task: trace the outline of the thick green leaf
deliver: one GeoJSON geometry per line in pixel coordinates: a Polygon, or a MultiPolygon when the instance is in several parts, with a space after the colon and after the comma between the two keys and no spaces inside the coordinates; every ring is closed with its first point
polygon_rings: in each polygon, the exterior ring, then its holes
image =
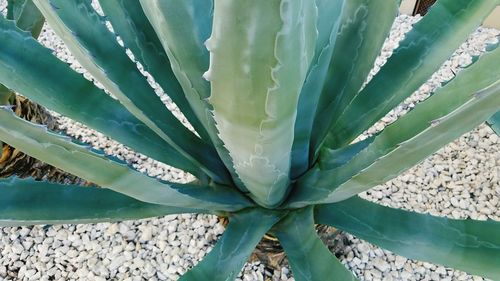
{"type": "Polygon", "coordinates": [[[7,109],[0,109],[0,118],[2,122],[0,126],[0,140],[13,146],[31,156],[103,187],[111,189],[144,202],[186,208],[195,208],[226,211],[235,211],[250,206],[250,202],[236,191],[225,187],[217,187],[199,186],[170,183],[163,183],[129,168],[126,164],[117,162],[85,147],[70,142],[67,137],[47,132],[45,127],[30,123],[16,116],[7,109]]]}
{"type": "Polygon", "coordinates": [[[10,178],[0,180],[0,223],[0,227],[48,224],[72,224],[106,222],[111,222],[140,219],[171,214],[209,212],[201,210],[181,208],[145,203],[108,189],[93,187],[86,187],[74,185],[63,185],[55,183],[36,181],[29,179],[10,178]]]}
{"type": "Polygon", "coordinates": [[[247,1],[215,0],[213,32],[206,44],[210,54],[210,67],[203,77],[211,82],[211,95],[209,99],[220,136],[233,159],[235,170],[255,201],[264,206],[275,206],[281,203],[287,193],[295,119],[300,91],[313,57],[316,40],[316,31],[317,11],[314,1],[296,0],[271,1],[265,0],[247,1]]]}
{"type": "Polygon", "coordinates": [[[361,88],[374,64],[377,57],[397,15],[400,2],[399,0],[372,1],[367,0],[347,0],[342,15],[342,21],[335,46],[335,50],[328,69],[328,78],[322,89],[321,99],[320,99],[314,121],[314,127],[310,143],[313,160],[317,157],[318,149],[326,136],[331,126],[350,103],[361,88]]]}
{"type": "Polygon", "coordinates": [[[9,5],[13,5],[13,19],[18,27],[23,30],[30,32],[34,38],[38,38],[42,30],[44,23],[45,19],[41,13],[34,4],[32,0],[14,0],[13,2],[9,2],[9,5]]]}
{"type": "Polygon", "coordinates": [[[137,151],[164,163],[187,171],[202,179],[205,174],[195,165],[180,154],[141,122],[132,115],[120,104],[73,70],[67,65],[59,60],[29,35],[16,28],[13,23],[0,17],[0,71],[0,82],[19,93],[41,105],[87,125],[128,146],[137,151]]]}
{"type": "Polygon", "coordinates": [[[488,124],[494,131],[499,137],[500,135],[500,111],[499,111],[491,117],[487,122],[488,124]]]}
{"type": "Polygon", "coordinates": [[[323,243],[317,235],[314,223],[313,210],[312,206],[291,213],[273,228],[273,232],[278,238],[288,258],[295,280],[300,281],[312,281],[335,280],[341,281],[354,280],[358,279],[347,269],[340,262],[329,250],[323,243]]]}
{"type": "Polygon", "coordinates": [[[339,117],[330,130],[331,142],[329,147],[338,148],[349,143],[381,118],[421,86],[437,70],[481,23],[484,18],[499,4],[500,0],[481,1],[459,0],[439,0],[430,10],[423,19],[416,23],[412,29],[380,70],[359,94],[355,95],[352,100],[342,112],[336,113],[339,117]]]}
{"type": "MultiPolygon", "coordinates": [[[[395,177],[423,160],[443,146],[479,125],[487,119],[500,108],[500,81],[493,86],[479,93],[475,94],[475,97],[454,111],[447,115],[438,119],[431,121],[431,126],[424,130],[416,136],[398,144],[396,148],[334,190],[324,202],[336,202],[350,197],[361,192],[383,183],[395,177]]],[[[398,124],[398,128],[408,128],[404,126],[405,120],[398,124]]],[[[374,146],[379,143],[374,141],[374,146]]],[[[369,147],[368,153],[372,152],[369,147]]]]}
{"type": "Polygon", "coordinates": [[[500,107],[498,97],[500,91],[497,84],[500,79],[500,48],[485,54],[471,66],[459,73],[456,78],[435,92],[430,98],[420,103],[411,111],[386,128],[372,140],[368,146],[357,152],[355,156],[347,162],[341,165],[332,166],[330,162],[335,161],[335,150],[323,149],[318,164],[305,175],[294,192],[292,201],[303,202],[299,204],[291,204],[295,206],[319,201],[330,202],[341,200],[388,180],[405,170],[416,164],[441,147],[479,124],[492,115],[500,107]],[[488,100],[493,100],[493,103],[483,106],[488,100]],[[467,113],[471,111],[475,111],[471,116],[467,113]]]}
{"type": "Polygon", "coordinates": [[[67,1],[63,0],[34,0],[50,25],[66,44],[75,57],[88,71],[136,117],[185,157],[197,165],[217,182],[226,183],[231,182],[224,166],[213,147],[204,142],[186,128],[166,107],[137,68],[135,63],[130,60],[125,51],[118,43],[115,35],[108,30],[104,22],[92,7],[91,2],[84,0],[67,1]]]}
{"type": "Polygon", "coordinates": [[[7,19],[12,20],[16,20],[22,12],[23,8],[27,1],[28,0],[7,0],[7,11],[8,9],[7,15],[7,19]]]}
{"type": "MultiPolygon", "coordinates": [[[[6,19],[14,20],[18,28],[25,31],[30,31],[33,37],[36,38],[38,37],[42,29],[44,23],[44,19],[43,17],[31,0],[16,0],[14,1],[8,1],[8,12],[10,15],[6,19]]],[[[6,105],[12,97],[14,93],[6,87],[0,83],[0,105],[6,105]]]]}
{"type": "Polygon", "coordinates": [[[384,207],[356,197],[338,203],[315,206],[315,223],[326,224],[350,233],[359,238],[409,258],[440,264],[500,281],[500,222],[492,221],[456,220],[384,207]]]}
{"type": "Polygon", "coordinates": [[[179,108],[203,139],[210,140],[205,129],[194,113],[188,102],[180,85],[173,73],[167,56],[155,31],[149,22],[143,11],[139,1],[135,0],[99,0],[100,5],[105,13],[106,17],[111,23],[115,32],[117,32],[127,48],[131,50],[135,57],[154,78],[179,108]]]}
{"type": "Polygon", "coordinates": [[[209,118],[208,105],[205,100],[210,96],[210,88],[209,83],[202,78],[203,73],[209,68],[209,56],[208,52],[204,46],[204,42],[209,38],[212,27],[212,18],[213,0],[208,0],[204,1],[190,0],[179,1],[173,0],[150,0],[142,1],[140,2],[146,15],[157,34],[169,58],[172,69],[183,89],[187,99],[200,119],[208,129],[209,118]]]}
{"type": "Polygon", "coordinates": [[[219,138],[217,129],[211,112],[212,107],[207,100],[210,96],[210,84],[202,76],[209,67],[209,53],[203,43],[209,38],[212,28],[213,0],[200,1],[196,0],[139,0],[145,13],[156,32],[169,58],[173,72],[180,83],[191,106],[207,130],[214,145],[220,157],[231,174],[235,183],[242,191],[247,192],[234,169],[232,160],[223,143],[219,138]]]}
{"type": "Polygon", "coordinates": [[[13,94],[13,92],[4,86],[5,85],[0,84],[0,105],[8,105],[11,98],[13,94]]]}
{"type": "Polygon", "coordinates": [[[318,163],[320,169],[325,170],[330,170],[338,168],[343,166],[349,163],[356,157],[366,149],[374,140],[376,136],[372,136],[363,140],[337,150],[331,149],[326,149],[322,151],[321,157],[318,163]]]}
{"type": "Polygon", "coordinates": [[[282,214],[275,212],[262,209],[250,209],[231,215],[225,232],[208,255],[192,269],[180,278],[181,281],[196,281],[200,280],[223,281],[227,281],[234,280],[258,243],[264,235],[274,224],[280,220],[282,214]]]}
{"type": "Polygon", "coordinates": [[[295,179],[306,171],[309,166],[309,145],[315,114],[324,83],[327,76],[328,69],[333,52],[341,19],[340,15],[344,6],[345,0],[315,0],[318,9],[317,24],[318,38],[316,44],[314,57],[312,61],[305,81],[300,93],[294,132],[294,137],[292,151],[291,179],[295,179]]]}
{"type": "Polygon", "coordinates": [[[343,176],[347,177],[348,175],[339,174],[339,170],[345,167],[353,158],[364,150],[374,139],[373,137],[367,139],[339,149],[337,150],[323,150],[320,160],[324,160],[318,163],[306,174],[299,181],[291,192],[287,204],[288,207],[296,208],[314,204],[321,201],[331,193],[335,186],[335,179],[343,176]],[[323,182],[317,179],[322,177],[326,179],[323,182]],[[326,174],[328,173],[328,180],[326,174]]]}

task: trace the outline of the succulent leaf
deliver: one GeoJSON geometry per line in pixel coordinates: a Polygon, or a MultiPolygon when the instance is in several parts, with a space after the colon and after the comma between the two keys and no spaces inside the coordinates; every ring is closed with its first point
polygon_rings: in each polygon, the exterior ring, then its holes
{"type": "Polygon", "coordinates": [[[68,138],[53,133],[47,132],[45,127],[28,122],[16,116],[3,107],[0,111],[0,117],[3,121],[0,125],[0,140],[13,146],[29,155],[84,179],[88,181],[131,197],[144,202],[186,208],[196,208],[225,211],[233,211],[252,206],[249,201],[232,189],[220,187],[196,186],[187,184],[163,183],[134,170],[122,163],[117,162],[99,153],[91,151],[85,147],[71,142],[68,138]]]}
{"type": "Polygon", "coordinates": [[[499,101],[495,101],[500,93],[497,84],[500,78],[500,70],[497,66],[500,62],[500,47],[483,56],[471,66],[459,72],[456,78],[438,90],[426,100],[420,103],[411,111],[390,125],[372,139],[369,144],[343,165],[331,166],[331,162],[335,156],[334,150],[324,149],[318,164],[313,168],[302,178],[294,192],[292,201],[304,201],[300,204],[291,203],[295,206],[303,204],[313,198],[323,202],[329,202],[341,200],[381,183],[382,178],[369,182],[366,177],[369,173],[372,177],[375,171],[386,181],[421,161],[436,150],[483,122],[498,110],[499,101]],[[422,148],[415,151],[408,150],[418,144],[422,148]],[[484,106],[488,99],[494,100],[492,104],[484,106]],[[392,168],[386,169],[378,165],[390,165],[392,168]],[[476,110],[474,115],[466,115],[471,110],[476,110]]]}
{"type": "Polygon", "coordinates": [[[231,182],[223,164],[219,159],[215,150],[192,133],[168,110],[137,68],[135,63],[130,60],[125,51],[118,43],[114,34],[109,31],[99,15],[91,6],[91,2],[84,0],[67,1],[63,0],[34,0],[56,33],[61,37],[77,60],[112,94],[136,117],[185,157],[201,168],[206,173],[217,181],[223,183],[231,182]]]}
{"type": "Polygon", "coordinates": [[[338,117],[330,130],[331,139],[328,146],[332,148],[342,147],[348,144],[420,87],[452,54],[460,45],[481,23],[500,2],[499,0],[483,1],[455,0],[439,0],[428,12],[412,29],[380,70],[373,78],[351,101],[342,112],[337,112],[338,117]]]}
{"type": "Polygon", "coordinates": [[[9,89],[4,86],[5,85],[0,84],[0,105],[8,105],[11,98],[13,94],[13,92],[9,89]]]}
{"type": "Polygon", "coordinates": [[[347,1],[343,0],[316,0],[318,14],[317,19],[317,26],[318,36],[316,44],[315,53],[299,97],[296,122],[295,121],[294,137],[292,151],[291,178],[295,179],[309,168],[309,145],[315,114],[319,101],[323,86],[327,77],[327,72],[336,42],[338,29],[341,22],[340,15],[347,1]]]}
{"type": "Polygon", "coordinates": [[[218,281],[229,281],[235,279],[257,244],[271,227],[281,219],[282,213],[260,209],[250,209],[231,215],[228,225],[225,232],[214,247],[206,257],[193,268],[181,277],[179,280],[184,281],[211,280],[218,281]]]}
{"type": "Polygon", "coordinates": [[[234,182],[242,191],[247,192],[247,190],[241,182],[233,167],[233,163],[226,148],[218,136],[218,131],[211,113],[212,107],[207,100],[210,96],[210,84],[202,76],[209,66],[209,54],[204,44],[209,37],[212,29],[213,0],[198,1],[194,0],[186,0],[182,1],[172,0],[140,0],[143,10],[157,33],[170,61],[172,69],[183,89],[187,99],[194,111],[209,133],[211,140],[221,159],[230,173],[234,182]]]}
{"type": "Polygon", "coordinates": [[[458,220],[395,209],[379,205],[362,199],[358,197],[354,197],[338,203],[315,206],[315,222],[332,226],[352,234],[359,238],[403,256],[414,259],[435,263],[465,271],[472,274],[477,274],[497,281],[500,277],[500,271],[498,266],[500,262],[500,222],[492,221],[458,220]]]}
{"type": "Polygon", "coordinates": [[[132,115],[120,104],[57,58],[47,49],[42,46],[28,34],[15,27],[14,23],[0,17],[0,79],[1,83],[39,104],[82,123],[132,148],[137,151],[162,162],[187,171],[199,177],[203,177],[204,173],[198,167],[179,153],[140,121],[132,115]]]}
{"type": "Polygon", "coordinates": [[[23,30],[31,32],[31,33],[34,38],[38,38],[42,30],[45,20],[41,13],[34,4],[32,0],[15,0],[8,3],[13,7],[8,7],[12,9],[12,17],[7,19],[14,20],[19,28],[23,30]]]}
{"type": "Polygon", "coordinates": [[[309,207],[292,212],[275,226],[272,231],[278,238],[287,255],[295,280],[300,281],[313,281],[332,280],[353,281],[358,280],[330,251],[323,243],[318,236],[314,224],[313,207],[309,207]]]}
{"type": "Polygon", "coordinates": [[[134,55],[135,59],[139,61],[144,67],[147,72],[151,74],[172,100],[179,108],[203,139],[210,141],[205,129],[193,111],[183,92],[180,84],[175,77],[171,68],[169,60],[155,31],[149,22],[143,11],[139,1],[135,0],[100,0],[99,2],[107,18],[111,23],[114,30],[124,42],[126,48],[130,49],[134,55]]]}
{"type": "Polygon", "coordinates": [[[311,162],[317,158],[319,147],[329,131],[330,125],[336,121],[340,114],[360,90],[373,66],[398,12],[400,1],[396,0],[379,1],[361,0],[350,0],[346,2],[341,17],[341,23],[335,44],[335,50],[329,64],[326,83],[322,84],[322,90],[314,120],[315,126],[311,137],[310,144],[311,162]]]}
{"type": "Polygon", "coordinates": [[[0,180],[0,191],[2,195],[0,199],[0,227],[8,227],[47,224],[73,224],[122,221],[127,220],[140,219],[171,214],[190,213],[210,213],[205,210],[181,208],[145,203],[111,190],[102,188],[73,185],[65,185],[28,179],[11,178],[0,180]]]}
{"type": "MultiPolygon", "coordinates": [[[[38,37],[42,29],[44,22],[43,15],[39,11],[31,0],[15,0],[11,1],[8,1],[8,8],[7,19],[15,21],[17,27],[25,31],[30,31],[33,37],[36,38],[38,37]]],[[[0,84],[0,105],[7,105],[12,97],[14,93],[4,85],[0,84]]]]}
{"type": "Polygon", "coordinates": [[[316,32],[317,10],[314,1],[293,0],[271,1],[264,0],[252,1],[239,1],[215,0],[213,32],[206,44],[210,54],[210,67],[204,75],[211,83],[211,95],[209,99],[220,136],[233,159],[235,170],[255,201],[265,206],[277,206],[284,198],[288,188],[292,145],[298,98],[304,80],[312,60],[316,43],[316,32]]]}

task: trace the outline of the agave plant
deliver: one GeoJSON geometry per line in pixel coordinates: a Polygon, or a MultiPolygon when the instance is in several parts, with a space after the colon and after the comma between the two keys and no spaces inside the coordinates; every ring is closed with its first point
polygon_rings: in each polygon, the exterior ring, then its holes
{"type": "Polygon", "coordinates": [[[0,222],[1,226],[119,221],[178,213],[204,213],[228,216],[229,223],[224,234],[206,257],[183,276],[180,280],[233,280],[263,235],[270,232],[278,238],[287,255],[295,280],[351,280],[356,279],[323,244],[315,232],[315,224],[330,225],[399,254],[500,280],[500,222],[450,219],[389,208],[361,199],[357,194],[393,178],[491,117],[500,109],[500,49],[493,48],[405,115],[377,134],[360,141],[358,137],[422,85],[500,2],[496,0],[440,0],[412,29],[377,74],[365,84],[367,77],[397,14],[399,1],[339,0],[100,0],[105,17],[95,11],[88,0],[33,0],[36,5],[79,62],[107,91],[102,90],[73,70],[9,20],[0,19],[0,81],[9,88],[51,109],[89,126],[145,155],[193,174],[198,180],[188,184],[160,181],[138,172],[118,160],[16,117],[7,107],[0,110],[0,139],[35,157],[96,184],[102,188],[59,185],[53,183],[13,178],[1,181],[0,222]],[[195,132],[186,128],[163,104],[139,69],[137,62],[151,75],[184,114],[195,132]],[[113,32],[105,24],[111,22],[113,32]]]}

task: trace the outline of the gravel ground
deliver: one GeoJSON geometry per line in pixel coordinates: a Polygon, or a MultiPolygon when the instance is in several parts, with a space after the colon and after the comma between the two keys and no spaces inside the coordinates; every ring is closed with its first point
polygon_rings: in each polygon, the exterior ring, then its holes
{"type": "MultiPolygon", "coordinates": [[[[180,215],[136,221],[85,225],[39,226],[0,229],[0,280],[175,280],[209,251],[223,230],[213,215],[180,215]]],[[[500,140],[487,126],[483,125],[438,151],[430,158],[397,178],[361,195],[365,198],[386,205],[424,213],[455,218],[493,219],[500,220],[500,140]]],[[[484,279],[446,268],[403,258],[348,235],[349,243],[341,260],[363,280],[480,280],[484,279]]],[[[369,135],[379,130],[413,107],[415,103],[423,99],[442,82],[448,80],[461,68],[470,63],[472,57],[484,51],[485,44],[494,42],[500,31],[480,28],[430,80],[400,106],[364,134],[369,135]]],[[[141,171],[163,179],[184,182],[190,179],[190,175],[136,153],[96,132],[59,115],[60,127],[69,134],[128,162],[141,171]]],[[[399,16],[373,71],[377,71],[418,17],[399,16]]],[[[267,272],[261,263],[247,263],[239,280],[291,280],[289,268],[284,268],[279,272],[267,272]]],[[[41,43],[54,50],[58,57],[69,63],[79,72],[84,73],[83,69],[76,63],[63,44],[47,27],[41,38],[41,43]]],[[[158,90],[167,106],[176,111],[169,99],[158,90]]],[[[0,11],[5,4],[5,0],[0,0],[0,11]]]]}

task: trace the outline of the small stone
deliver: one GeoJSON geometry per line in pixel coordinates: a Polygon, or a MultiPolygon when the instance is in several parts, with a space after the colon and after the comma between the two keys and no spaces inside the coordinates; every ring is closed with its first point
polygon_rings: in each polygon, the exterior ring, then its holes
{"type": "Polygon", "coordinates": [[[123,256],[119,256],[115,258],[111,261],[111,262],[109,266],[108,265],[109,270],[113,271],[117,269],[125,262],[125,257],[123,256]]]}
{"type": "Polygon", "coordinates": [[[141,235],[139,239],[139,241],[144,242],[146,242],[152,239],[152,227],[150,226],[143,228],[141,235]]]}
{"type": "Polygon", "coordinates": [[[395,265],[397,269],[402,269],[404,266],[407,260],[407,259],[401,256],[396,256],[395,261],[395,265]]]}
{"type": "Polygon", "coordinates": [[[376,268],[383,272],[385,272],[389,270],[390,269],[390,265],[387,262],[380,258],[376,258],[373,262],[373,264],[375,267],[376,268]]]}
{"type": "Polygon", "coordinates": [[[119,231],[118,225],[115,223],[113,224],[111,224],[108,228],[106,232],[106,234],[111,236],[115,234],[119,231]]]}
{"type": "Polygon", "coordinates": [[[36,270],[32,269],[28,270],[26,270],[24,274],[25,277],[30,278],[36,274],[37,272],[36,270]]]}
{"type": "Polygon", "coordinates": [[[30,233],[30,229],[26,227],[22,227],[24,228],[21,228],[19,232],[20,236],[24,237],[25,236],[26,236],[30,233]]]}
{"type": "Polygon", "coordinates": [[[441,275],[446,275],[447,273],[446,269],[443,267],[440,266],[436,268],[435,272],[441,275]]]}
{"type": "Polygon", "coordinates": [[[401,274],[401,280],[411,280],[413,275],[413,274],[407,271],[403,271],[401,274]]]}
{"type": "Polygon", "coordinates": [[[482,208],[481,210],[480,208],[480,213],[487,215],[491,215],[493,212],[491,209],[487,208],[482,208]]]}

